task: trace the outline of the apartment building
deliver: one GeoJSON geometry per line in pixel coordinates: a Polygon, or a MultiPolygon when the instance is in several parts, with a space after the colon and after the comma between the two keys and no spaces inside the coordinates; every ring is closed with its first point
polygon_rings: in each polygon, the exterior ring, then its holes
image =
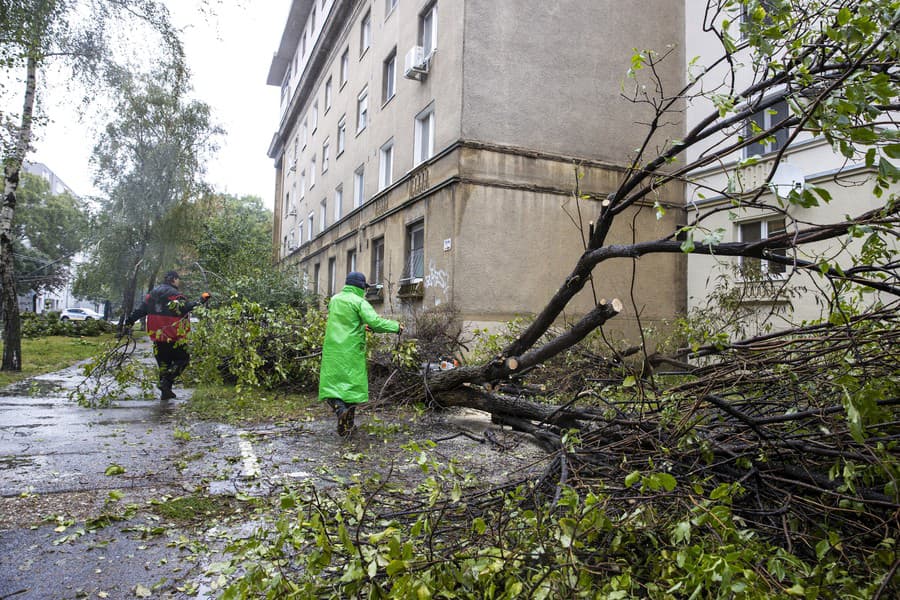
{"type": "MultiPolygon", "coordinates": [[[[645,134],[646,107],[623,98],[622,85],[634,47],[672,48],[671,70],[659,72],[664,82],[676,88],[683,79],[681,52],[684,3],[656,0],[645,2],[654,19],[636,19],[615,0],[294,0],[266,82],[281,87],[280,122],[268,151],[275,164],[275,259],[305,276],[312,290],[327,296],[341,289],[346,272],[360,270],[381,287],[367,295],[380,312],[401,315],[451,303],[467,323],[478,328],[539,311],[565,279],[584,249],[584,238],[601,200],[614,190],[631,153],[645,134]]],[[[638,312],[646,325],[685,311],[685,257],[668,255],[601,265],[595,272],[594,291],[587,287],[570,306],[565,318],[574,318],[593,307],[596,297],[626,299],[626,310],[608,328],[633,337],[638,312]]],[[[675,229],[683,207],[684,190],[674,186],[662,191],[658,202],[671,208],[663,218],[647,207],[623,218],[611,235],[610,243],[659,238],[675,229]]]]}
{"type": "MultiPolygon", "coordinates": [[[[686,208],[689,223],[699,214],[713,215],[704,221],[704,231],[720,235],[722,242],[753,241],[819,224],[843,222],[847,216],[857,216],[885,204],[873,192],[877,167],[867,166],[863,158],[849,159],[835,152],[823,137],[801,132],[789,144],[790,130],[780,130],[774,137],[735,152],[703,170],[691,173],[695,184],[686,187],[686,208]],[[813,185],[826,189],[833,201],[812,206],[802,206],[785,201],[789,192],[813,185]],[[777,155],[785,150],[770,182],[766,183],[777,155]],[[732,202],[736,198],[756,198],[752,205],[732,202]],[[752,157],[759,157],[753,164],[743,162],[752,157]]],[[[818,319],[828,314],[827,292],[831,289],[817,272],[754,259],[691,255],[688,262],[688,309],[703,307],[716,287],[728,283],[742,310],[744,332],[787,328],[796,323],[818,319]]],[[[726,64],[718,61],[722,54],[721,42],[713,31],[701,29],[708,16],[705,2],[685,2],[685,71],[704,72],[705,87],[716,90],[717,82],[733,83],[736,90],[744,89],[752,82],[754,61],[747,55],[738,55],[732,63],[744,66],[732,75],[726,64]]],[[[864,239],[850,242],[844,237],[805,244],[792,251],[798,259],[808,261],[827,260],[847,268],[849,252],[858,251],[864,239]]],[[[686,108],[686,127],[688,131],[707,115],[716,111],[710,97],[694,99],[686,108]]],[[[753,119],[761,128],[773,126],[789,115],[788,104],[783,100],[770,109],[757,111],[753,119]]],[[[722,142],[722,135],[688,150],[688,163],[722,142]]],[[[740,4],[718,15],[718,23],[729,18],[734,29],[743,17],[740,4]]],[[[749,122],[742,134],[752,135],[749,122]]]]}

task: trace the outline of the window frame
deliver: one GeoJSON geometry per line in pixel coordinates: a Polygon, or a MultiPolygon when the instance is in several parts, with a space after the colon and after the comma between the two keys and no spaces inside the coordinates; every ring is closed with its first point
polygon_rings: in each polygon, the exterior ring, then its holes
{"type": "Polygon", "coordinates": [[[320,229],[324,232],[327,228],[327,196],[319,202],[320,208],[320,229]]]}
{"type": "MultiPolygon", "coordinates": [[[[786,99],[778,102],[767,108],[756,111],[748,118],[744,131],[745,140],[755,136],[759,133],[754,131],[754,124],[763,131],[769,130],[782,121],[791,117],[790,109],[786,99]]],[[[779,151],[786,146],[791,134],[790,128],[785,126],[774,131],[770,136],[773,140],[764,139],[744,147],[744,159],[756,155],[765,156],[779,151]]]]}
{"type": "Polygon", "coordinates": [[[326,138],[323,142],[322,149],[322,174],[326,174],[329,168],[330,152],[330,138],[326,138]]]}
{"type": "Polygon", "coordinates": [[[383,190],[392,185],[393,181],[394,144],[394,139],[390,138],[387,142],[380,147],[379,152],[379,191],[383,190]]]}
{"type": "Polygon", "coordinates": [[[385,239],[384,235],[372,240],[372,245],[371,268],[370,272],[371,276],[371,283],[374,285],[383,284],[385,275],[384,273],[385,239]]]}
{"type": "Polygon", "coordinates": [[[354,190],[353,188],[354,209],[361,207],[365,202],[365,165],[361,163],[354,171],[353,178],[354,176],[354,190]]]}
{"type": "Polygon", "coordinates": [[[366,129],[368,125],[368,86],[365,86],[358,96],[357,99],[357,128],[356,133],[357,135],[366,129]]]}
{"type": "Polygon", "coordinates": [[[417,44],[423,48],[424,56],[429,59],[437,48],[437,29],[438,25],[437,18],[437,1],[425,6],[419,14],[418,25],[417,44]],[[426,42],[431,42],[427,46],[426,42]]]}
{"type": "Polygon", "coordinates": [[[415,116],[414,146],[414,167],[425,162],[434,156],[435,107],[433,102],[415,116]],[[423,154],[423,136],[422,134],[426,129],[428,134],[427,155],[423,154]]]}
{"type": "Polygon", "coordinates": [[[388,55],[383,62],[382,75],[382,106],[386,105],[389,101],[395,97],[396,93],[396,80],[397,48],[396,45],[388,55]]]}
{"type": "Polygon", "coordinates": [[[372,44],[372,30],[371,7],[364,14],[360,20],[360,59],[364,56],[372,44]]]}
{"type": "Polygon", "coordinates": [[[338,121],[337,127],[336,144],[336,158],[341,156],[344,152],[346,147],[346,113],[338,121]]]}
{"type": "Polygon", "coordinates": [[[333,76],[329,76],[325,83],[324,90],[324,114],[328,113],[332,105],[333,97],[333,76]]]}
{"type": "MultiPolygon", "coordinates": [[[[769,215],[750,219],[746,219],[735,223],[737,231],[737,238],[740,243],[760,241],[782,234],[786,231],[787,223],[785,216],[769,215]],[[758,239],[746,239],[745,226],[758,225],[758,239]],[[779,224],[774,229],[770,226],[774,223],[779,224]]],[[[739,257],[738,263],[742,281],[757,281],[764,278],[773,279],[783,279],[787,277],[787,265],[753,257],[739,257]]],[[[781,249],[775,249],[776,253],[787,254],[788,246],[781,249]]]]}
{"type": "Polygon", "coordinates": [[[339,77],[339,88],[342,89],[347,84],[349,75],[349,44],[344,50],[340,58],[339,77]]]}
{"type": "Polygon", "coordinates": [[[357,271],[357,252],[355,248],[347,250],[346,257],[346,262],[347,274],[354,271],[357,271]]]}
{"type": "Polygon", "coordinates": [[[332,297],[335,293],[336,281],[336,257],[330,257],[328,260],[328,295],[332,297]]]}
{"type": "Polygon", "coordinates": [[[404,262],[404,279],[410,283],[416,283],[423,280],[424,276],[424,254],[425,250],[424,219],[421,219],[408,225],[406,233],[406,259],[404,262]],[[421,233],[421,246],[415,246],[416,238],[416,233],[421,233]],[[417,265],[421,271],[416,275],[417,265]],[[421,260],[415,260],[418,255],[421,260]]]}
{"type": "Polygon", "coordinates": [[[336,223],[341,220],[342,216],[343,192],[343,184],[339,184],[334,191],[334,222],[336,223]]]}

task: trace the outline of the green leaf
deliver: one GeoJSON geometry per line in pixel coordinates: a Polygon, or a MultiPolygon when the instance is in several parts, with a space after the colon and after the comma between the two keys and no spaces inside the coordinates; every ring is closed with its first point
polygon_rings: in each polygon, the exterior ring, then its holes
{"type": "Polygon", "coordinates": [[[622,386],[626,388],[633,387],[636,385],[636,380],[635,376],[631,375],[628,375],[624,380],[622,386]]]}
{"type": "Polygon", "coordinates": [[[900,178],[900,171],[889,161],[885,159],[879,160],[879,173],[882,178],[895,182],[900,178]]]}
{"type": "Polygon", "coordinates": [[[473,520],[473,529],[477,535],[483,535],[485,532],[487,527],[485,522],[483,518],[478,517],[473,520]]]}
{"type": "Polygon", "coordinates": [[[895,159],[900,158],[900,144],[889,144],[881,148],[884,154],[890,158],[894,158],[895,159]]]}
{"type": "Polygon", "coordinates": [[[120,465],[116,464],[110,464],[106,469],[104,473],[107,476],[115,476],[123,474],[126,472],[125,468],[120,465]]]}
{"type": "Polygon", "coordinates": [[[393,560],[387,565],[386,570],[387,574],[392,577],[397,574],[405,571],[408,567],[406,561],[396,559],[393,560]]]}
{"type": "Polygon", "coordinates": [[[630,487],[640,481],[641,475],[640,471],[634,471],[625,477],[625,486],[630,487]]]}

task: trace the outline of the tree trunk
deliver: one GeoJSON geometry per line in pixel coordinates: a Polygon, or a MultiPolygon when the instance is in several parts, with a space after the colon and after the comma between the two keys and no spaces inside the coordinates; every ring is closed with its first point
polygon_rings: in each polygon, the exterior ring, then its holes
{"type": "Polygon", "coordinates": [[[27,61],[26,87],[21,124],[18,131],[14,151],[5,159],[4,170],[4,190],[2,208],[0,208],[0,284],[2,288],[0,301],[4,315],[4,327],[3,332],[4,346],[1,371],[20,371],[22,366],[21,347],[21,322],[18,304],[18,293],[16,288],[13,249],[13,224],[17,199],[16,194],[23,162],[30,145],[33,114],[36,92],[37,60],[31,55],[27,61]]]}

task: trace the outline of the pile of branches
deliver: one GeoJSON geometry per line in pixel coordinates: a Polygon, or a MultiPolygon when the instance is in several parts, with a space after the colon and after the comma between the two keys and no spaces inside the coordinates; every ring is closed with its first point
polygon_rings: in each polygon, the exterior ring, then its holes
{"type": "Polygon", "coordinates": [[[558,502],[562,489],[604,489],[613,505],[624,511],[638,503],[651,501],[657,506],[671,505],[672,510],[687,510],[720,484],[736,485],[733,508],[737,516],[771,542],[801,556],[815,557],[818,544],[832,532],[840,533],[842,553],[868,557],[883,540],[900,537],[900,385],[900,335],[896,306],[836,323],[809,326],[755,338],[723,348],[704,348],[693,356],[690,368],[676,376],[647,373],[633,385],[609,384],[615,360],[598,359],[596,354],[573,348],[568,359],[582,362],[562,372],[602,373],[600,378],[584,377],[585,385],[560,403],[558,393],[553,403],[541,390],[560,390],[552,381],[538,379],[551,369],[500,382],[472,383],[473,366],[429,377],[407,373],[396,377],[405,396],[432,398],[437,407],[466,406],[491,412],[493,421],[530,434],[554,456],[538,483],[544,502],[558,502]],[[679,484],[674,490],[650,490],[639,482],[659,471],[671,475],[679,484]],[[468,376],[471,381],[458,383],[459,376],[468,376]]]}

